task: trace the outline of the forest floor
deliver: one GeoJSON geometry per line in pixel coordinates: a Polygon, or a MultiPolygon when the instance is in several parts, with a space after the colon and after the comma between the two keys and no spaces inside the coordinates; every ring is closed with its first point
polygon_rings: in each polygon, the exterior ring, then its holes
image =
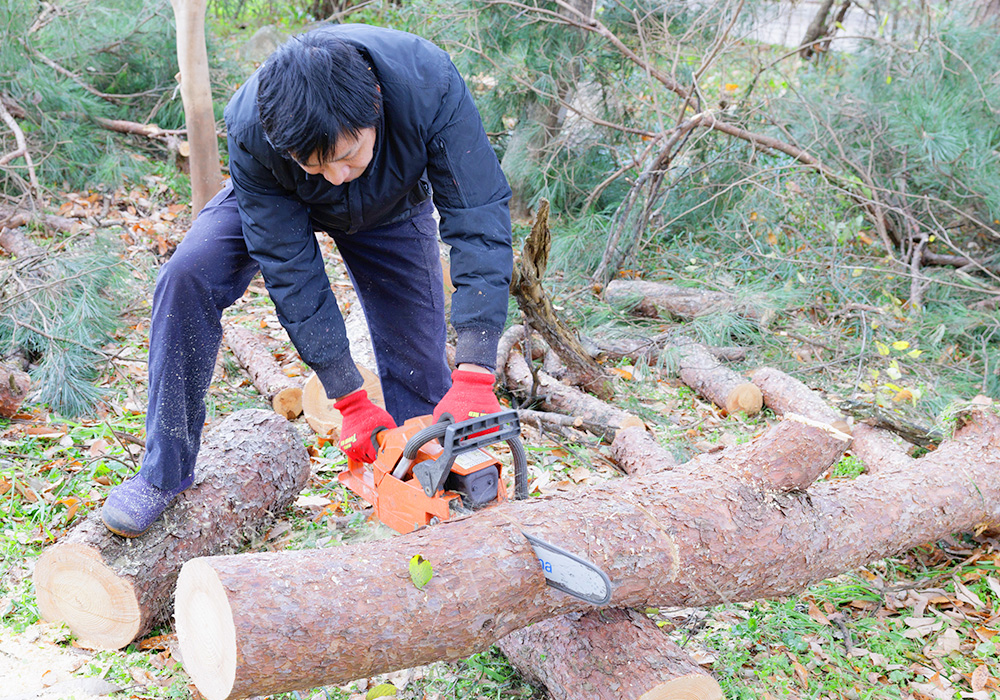
{"type": "MultiPolygon", "coordinates": [[[[698,609],[647,609],[662,630],[718,679],[728,698],[870,698],[986,700],[1000,691],[1000,654],[994,640],[1000,629],[1000,544],[983,533],[958,535],[825,581],[792,598],[698,609]]],[[[40,621],[31,578],[33,566],[43,548],[56,542],[84,515],[100,506],[109,489],[137,469],[142,449],[120,437],[121,432],[142,439],[151,277],[183,235],[187,216],[162,178],[151,177],[118,192],[104,221],[117,219],[113,233],[122,240],[123,261],[134,270],[136,294],[115,341],[104,350],[112,357],[102,377],[106,396],[91,415],[71,420],[29,402],[12,421],[0,421],[0,554],[0,676],[5,679],[0,700],[83,697],[200,698],[180,665],[175,634],[168,623],[123,650],[93,652],[79,647],[65,626],[40,621]]],[[[746,441],[778,419],[767,411],[753,417],[725,416],[658,368],[617,365],[619,402],[642,414],[663,445],[682,458],[746,441]]],[[[334,478],[345,462],[336,448],[313,433],[302,417],[294,421],[312,458],[312,478],[298,499],[253,547],[257,550],[325,547],[389,536],[387,529],[365,518],[365,505],[334,478]]],[[[458,662],[437,664],[335,687],[273,697],[352,700],[389,694],[423,700],[459,698],[545,698],[545,693],[522,680],[495,648],[458,662]]],[[[606,443],[570,428],[554,433],[524,426],[532,496],[539,497],[618,477],[606,443]]],[[[270,336],[272,351],[290,377],[308,374],[281,328],[259,277],[224,318],[270,336]]],[[[208,396],[209,424],[241,408],[268,408],[225,347],[208,396]]],[[[106,210],[100,194],[66,193],[60,213],[88,222],[106,210]]],[[[847,456],[823,479],[852,479],[862,471],[856,461],[847,456]]],[[[335,289],[348,283],[330,248],[330,277],[335,289]]],[[[53,243],[36,233],[32,235],[41,246],[53,243]]]]}

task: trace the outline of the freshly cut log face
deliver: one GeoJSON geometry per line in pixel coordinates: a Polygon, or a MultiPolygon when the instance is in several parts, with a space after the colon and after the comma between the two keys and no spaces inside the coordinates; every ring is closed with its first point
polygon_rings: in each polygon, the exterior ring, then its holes
{"type": "MultiPolygon", "coordinates": [[[[318,435],[327,436],[335,433],[339,435],[339,431],[342,424],[342,415],[332,406],[335,402],[327,397],[321,382],[317,376],[313,373],[306,382],[302,398],[303,412],[308,424],[318,435]]],[[[363,378],[363,388],[367,391],[369,399],[377,406],[385,408],[379,377],[360,364],[356,364],[363,378]]]]}
{"type": "Polygon", "coordinates": [[[396,669],[469,656],[513,631],[543,619],[591,609],[589,605],[547,586],[524,532],[564,548],[599,566],[613,582],[612,607],[702,606],[795,594],[811,583],[944,536],[1000,521],[1000,417],[991,407],[973,414],[953,438],[905,470],[889,470],[850,481],[815,483],[806,491],[774,491],[739,476],[738,466],[775,436],[770,430],[752,443],[701,456],[673,470],[619,479],[551,499],[511,502],[401,537],[332,549],[200,558],[184,565],[178,581],[176,620],[184,666],[208,700],[245,697],[336,684],[396,669]],[[419,590],[410,581],[408,562],[419,553],[433,566],[433,577],[419,590]]]}
{"type": "Polygon", "coordinates": [[[684,341],[668,346],[668,351],[677,352],[680,378],[686,385],[730,414],[743,411],[749,415],[759,412],[764,404],[760,388],[724,365],[702,345],[689,341],[684,341]]]}
{"type": "Polygon", "coordinates": [[[172,592],[181,564],[193,558],[236,549],[293,500],[308,480],[310,459],[292,425],[269,410],[244,410],[225,419],[208,436],[197,461],[195,486],[184,493],[142,537],[130,540],[109,533],[96,510],[56,544],[46,549],[37,563],[33,577],[40,613],[45,620],[65,622],[86,648],[119,649],[143,634],[169,613],[172,592]]]}

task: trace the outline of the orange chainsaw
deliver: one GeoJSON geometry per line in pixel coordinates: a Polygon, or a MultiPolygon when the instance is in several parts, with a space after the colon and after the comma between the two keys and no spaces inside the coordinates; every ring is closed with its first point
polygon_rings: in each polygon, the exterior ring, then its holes
{"type": "Polygon", "coordinates": [[[443,421],[435,423],[431,416],[411,418],[399,427],[379,431],[371,438],[378,449],[376,459],[369,469],[363,462],[348,458],[348,469],[338,475],[339,481],[372,505],[379,521],[401,533],[409,533],[416,529],[507,500],[501,462],[483,447],[503,441],[510,447],[514,462],[516,499],[527,498],[527,464],[525,451],[520,439],[520,427],[516,410],[507,410],[457,423],[443,421]]]}

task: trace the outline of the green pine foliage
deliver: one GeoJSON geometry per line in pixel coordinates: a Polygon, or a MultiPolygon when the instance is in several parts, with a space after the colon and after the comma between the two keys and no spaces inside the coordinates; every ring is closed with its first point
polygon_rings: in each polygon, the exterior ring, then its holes
{"type": "Polygon", "coordinates": [[[126,271],[119,254],[108,238],[98,237],[76,249],[41,260],[27,258],[5,265],[0,271],[0,347],[5,348],[5,354],[21,353],[34,366],[31,372],[33,386],[39,387],[38,401],[47,404],[58,413],[72,417],[89,413],[102,394],[97,382],[106,366],[106,357],[101,349],[112,339],[126,292],[126,271]]]}
{"type": "MultiPolygon", "coordinates": [[[[18,121],[28,140],[42,184],[76,188],[117,185],[125,174],[140,172],[142,161],[132,157],[137,148],[150,148],[150,144],[102,129],[92,122],[94,118],[124,119],[173,128],[184,126],[183,106],[175,91],[176,55],[172,12],[167,0],[136,4],[127,0],[64,3],[56,6],[13,0],[0,0],[0,94],[27,114],[18,121]],[[54,62],[74,76],[66,76],[47,62],[54,62]]],[[[24,182],[6,172],[0,183],[0,194],[11,196],[22,193],[24,182]]],[[[0,129],[0,152],[14,151],[14,138],[5,127],[0,129]]]]}

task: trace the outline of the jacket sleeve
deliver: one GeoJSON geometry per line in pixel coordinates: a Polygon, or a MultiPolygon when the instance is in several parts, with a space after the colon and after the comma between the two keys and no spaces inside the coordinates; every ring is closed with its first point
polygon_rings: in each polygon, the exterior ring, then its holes
{"type": "Polygon", "coordinates": [[[440,232],[442,240],[451,246],[451,267],[452,281],[456,289],[452,297],[451,321],[457,332],[456,363],[469,362],[493,369],[496,363],[497,346],[506,318],[513,261],[510,216],[508,207],[511,191],[483,128],[482,121],[464,81],[449,60],[449,86],[430,130],[427,171],[433,190],[434,202],[440,214],[440,232]]]}
{"type": "Polygon", "coordinates": [[[364,381],[351,358],[344,322],[327,277],[321,252],[304,204],[284,191],[272,173],[234,138],[229,136],[230,173],[238,203],[245,238],[250,255],[258,262],[269,294],[275,305],[278,318],[303,360],[317,373],[329,398],[338,398],[360,387],[364,381]]]}

